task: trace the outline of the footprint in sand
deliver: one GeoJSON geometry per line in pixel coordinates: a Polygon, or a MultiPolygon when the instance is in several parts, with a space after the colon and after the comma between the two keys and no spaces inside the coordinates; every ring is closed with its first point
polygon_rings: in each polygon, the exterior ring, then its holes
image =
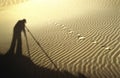
{"type": "Polygon", "coordinates": [[[66,27],[64,26],[66,25],[61,25],[62,28],[66,27]]]}
{"type": "Polygon", "coordinates": [[[76,35],[79,37],[82,35],[78,34],[76,35]]]}
{"type": "Polygon", "coordinates": [[[66,25],[61,25],[63,27],[66,25]]]}
{"type": "Polygon", "coordinates": [[[63,29],[66,29],[68,27],[63,27],[63,29]]]}
{"type": "Polygon", "coordinates": [[[73,32],[72,30],[67,33],[71,34],[73,33],[73,32]]]}
{"type": "Polygon", "coordinates": [[[57,25],[57,23],[53,23],[56,25],[57,25]]]}
{"type": "Polygon", "coordinates": [[[97,41],[92,41],[93,44],[97,44],[97,41]]]}
{"type": "Polygon", "coordinates": [[[56,24],[56,26],[60,26],[60,24],[56,24]]]}
{"type": "Polygon", "coordinates": [[[84,37],[79,37],[79,40],[84,40],[86,38],[84,37]]]}
{"type": "Polygon", "coordinates": [[[106,47],[105,50],[111,50],[113,48],[109,47],[106,47]]]}
{"type": "Polygon", "coordinates": [[[77,34],[78,39],[80,40],[84,40],[85,38],[86,37],[79,35],[81,34],[77,34]]]}

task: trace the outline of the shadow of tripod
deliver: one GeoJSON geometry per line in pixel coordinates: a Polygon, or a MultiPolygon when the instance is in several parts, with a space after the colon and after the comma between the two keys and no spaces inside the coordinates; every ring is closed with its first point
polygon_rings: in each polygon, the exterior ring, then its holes
{"type": "MultiPolygon", "coordinates": [[[[32,37],[39,47],[46,56],[54,66],[57,70],[59,70],[57,66],[53,61],[48,55],[40,44],[30,31],[26,26],[25,27],[32,37]]],[[[26,39],[28,50],[29,50],[28,42],[27,37],[26,35],[26,39]]],[[[29,53],[30,53],[30,52],[29,51],[29,53]]],[[[30,54],[29,55],[30,57],[30,54]]]]}
{"type": "Polygon", "coordinates": [[[59,69],[58,70],[57,66],[53,61],[48,55],[40,44],[33,35],[30,31],[25,25],[26,21],[24,18],[23,20],[19,20],[16,24],[14,28],[12,41],[11,44],[10,48],[8,52],[8,55],[13,55],[22,56],[22,41],[21,34],[23,30],[25,36],[27,48],[29,56],[30,58],[30,54],[28,40],[26,32],[26,30],[27,30],[35,41],[39,47],[46,56],[58,71],[59,69]],[[26,29],[25,31],[25,27],[26,29]],[[17,54],[14,54],[15,53],[17,54]]]}
{"type": "Polygon", "coordinates": [[[85,76],[79,73],[79,77],[73,75],[67,71],[63,70],[64,71],[59,71],[59,70],[55,64],[52,60],[47,54],[43,48],[35,38],[32,34],[26,26],[26,28],[27,30],[33,38],[44,53],[46,56],[55,67],[56,67],[57,71],[46,68],[41,66],[42,67],[35,65],[37,64],[34,64],[30,58],[29,59],[30,55],[28,40],[27,35],[25,29],[24,23],[19,21],[18,22],[15,26],[14,28],[12,40],[10,48],[6,55],[0,55],[0,69],[2,72],[2,76],[5,76],[2,78],[6,78],[6,76],[13,78],[39,78],[43,77],[41,78],[86,78],[85,76]],[[22,54],[22,30],[24,33],[25,37],[28,51],[29,57],[27,57],[23,55],[22,54]],[[15,51],[16,53],[16,54],[14,53],[15,51]]]}

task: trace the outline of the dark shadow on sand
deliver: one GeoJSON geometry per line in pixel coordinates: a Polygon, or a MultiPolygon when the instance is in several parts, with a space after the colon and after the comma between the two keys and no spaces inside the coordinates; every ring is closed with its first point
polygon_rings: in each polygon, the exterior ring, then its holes
{"type": "Polygon", "coordinates": [[[29,58],[25,56],[19,56],[19,57],[15,55],[14,56],[4,55],[0,55],[0,69],[1,73],[0,78],[86,78],[84,75],[80,74],[77,75],[79,76],[72,75],[72,74],[68,72],[63,70],[64,71],[58,71],[49,69],[44,67],[40,67],[34,64],[30,59],[31,58],[29,58]]]}
{"type": "Polygon", "coordinates": [[[76,76],[68,72],[63,70],[63,71],[56,70],[52,70],[44,67],[40,67],[33,63],[31,59],[30,58],[23,55],[22,54],[22,42],[21,33],[23,30],[26,38],[27,41],[27,38],[26,33],[24,27],[25,20],[21,20],[19,21],[18,21],[14,28],[13,37],[10,48],[6,54],[4,55],[0,55],[0,78],[87,78],[82,74],[78,73],[78,75],[76,76]]]}

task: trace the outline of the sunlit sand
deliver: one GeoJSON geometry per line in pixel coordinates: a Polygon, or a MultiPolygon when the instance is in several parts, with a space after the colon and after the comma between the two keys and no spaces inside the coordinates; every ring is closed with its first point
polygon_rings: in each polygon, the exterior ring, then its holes
{"type": "MultiPolygon", "coordinates": [[[[59,70],[66,70],[73,74],[81,73],[85,75],[86,77],[91,78],[119,78],[120,76],[120,7],[120,1],[118,0],[84,0],[50,0],[52,1],[46,0],[25,0],[19,4],[12,5],[6,6],[7,5],[1,7],[0,12],[1,17],[0,20],[0,52],[1,54],[5,54],[9,48],[11,43],[13,31],[13,28],[16,22],[20,19],[26,18],[27,22],[26,26],[27,26],[30,31],[34,36],[47,54],[55,64],[59,70]]],[[[56,70],[56,68],[51,62],[48,57],[44,54],[42,50],[31,36],[29,32],[25,31],[27,32],[29,46],[30,48],[30,55],[28,54],[28,50],[26,45],[26,41],[23,35],[22,38],[22,47],[23,51],[22,52],[24,56],[30,57],[34,64],[45,67],[49,69],[56,70]]]]}

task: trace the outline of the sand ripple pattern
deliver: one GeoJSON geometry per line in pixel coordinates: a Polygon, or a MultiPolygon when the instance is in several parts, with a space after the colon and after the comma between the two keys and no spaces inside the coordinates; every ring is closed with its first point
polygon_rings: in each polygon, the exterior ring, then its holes
{"type": "MultiPolygon", "coordinates": [[[[88,15],[80,17],[76,17],[76,19],[72,19],[67,21],[50,21],[51,23],[46,25],[37,30],[39,31],[34,31],[32,28],[31,30],[35,35],[36,38],[40,43],[43,48],[57,66],[60,70],[68,70],[68,71],[73,73],[74,74],[79,73],[79,72],[84,74],[89,78],[119,78],[120,76],[120,15],[115,13],[115,14],[108,15],[102,14],[88,15]]],[[[30,48],[30,52],[31,54],[30,56],[34,63],[36,63],[38,65],[44,66],[49,68],[51,69],[55,69],[54,65],[52,64],[35,42],[30,36],[28,36],[30,48]]],[[[25,54],[27,55],[27,51],[24,44],[24,50],[23,48],[25,54]]]]}
{"type": "Polygon", "coordinates": [[[28,0],[0,0],[0,7],[6,7],[6,6],[18,4],[24,2],[28,0]]]}

